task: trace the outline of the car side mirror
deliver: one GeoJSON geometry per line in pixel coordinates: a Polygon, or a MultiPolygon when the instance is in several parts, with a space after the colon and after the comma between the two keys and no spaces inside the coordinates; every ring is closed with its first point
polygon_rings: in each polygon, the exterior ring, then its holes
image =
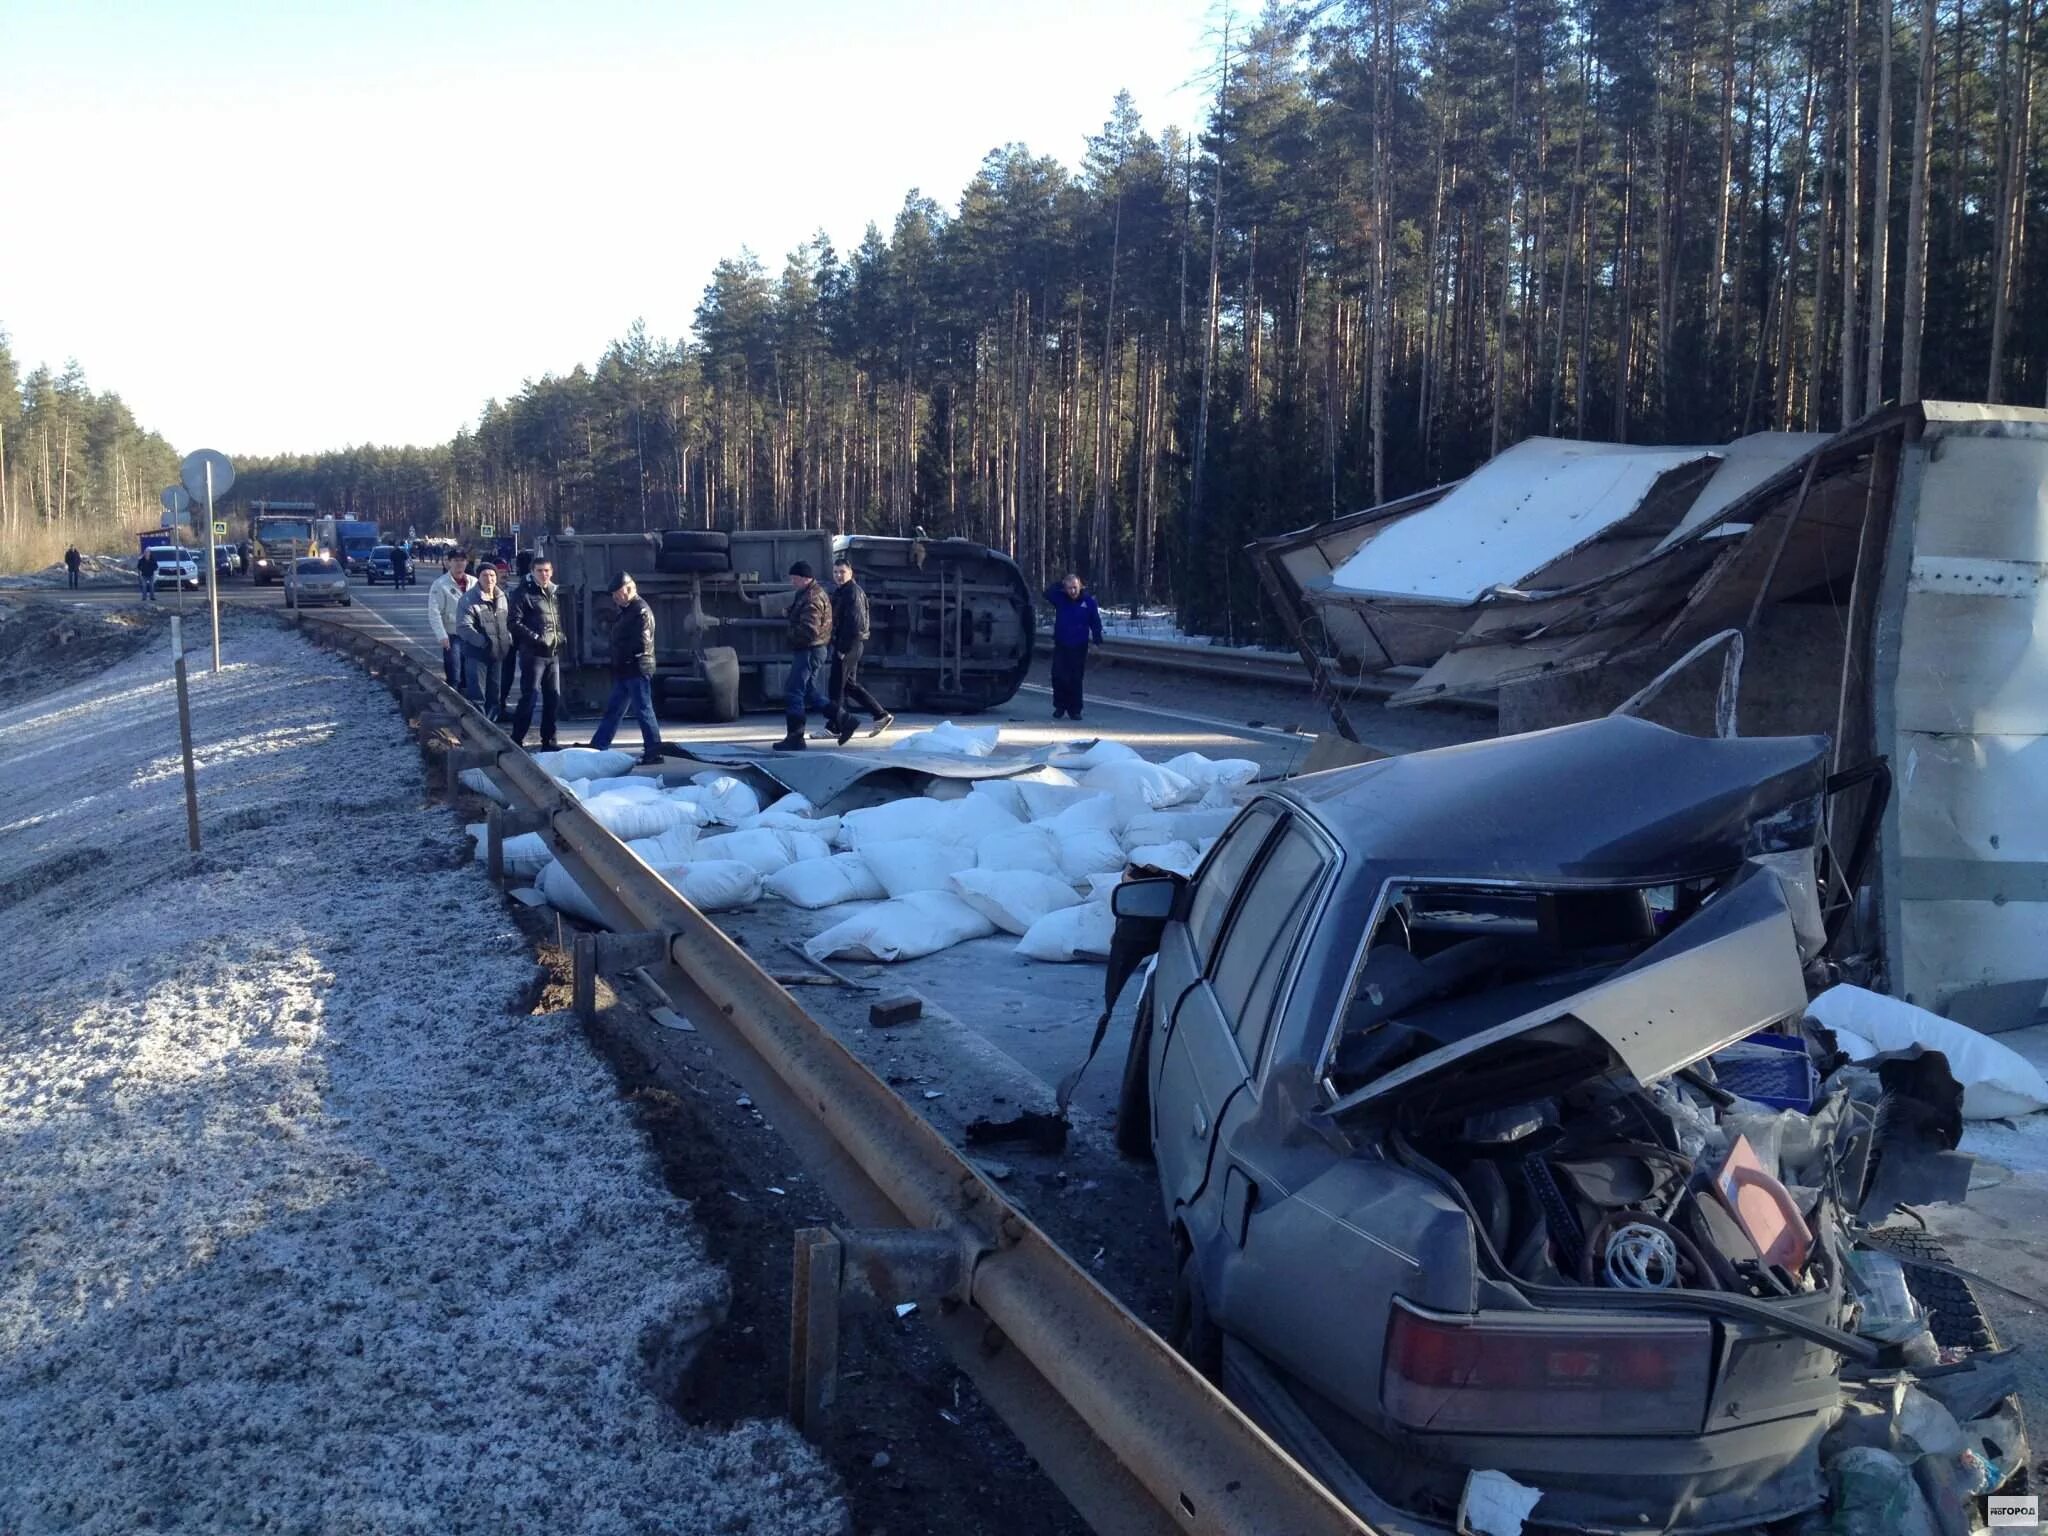
{"type": "Polygon", "coordinates": [[[1119,919],[1128,918],[1163,922],[1172,919],[1182,882],[1176,877],[1153,877],[1136,880],[1128,880],[1115,887],[1111,899],[1112,912],[1119,919]]]}

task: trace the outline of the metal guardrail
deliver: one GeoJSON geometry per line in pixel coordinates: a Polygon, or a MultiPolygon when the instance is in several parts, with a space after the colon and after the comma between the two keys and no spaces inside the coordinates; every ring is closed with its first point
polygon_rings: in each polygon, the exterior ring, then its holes
{"type": "MultiPolygon", "coordinates": [[[[955,1361],[1097,1533],[1243,1533],[1247,1536],[1372,1536],[1364,1524],[1049,1238],[727,936],[657,876],[439,676],[396,647],[344,625],[301,621],[302,629],[355,656],[397,692],[430,746],[438,742],[451,789],[463,767],[480,767],[513,804],[512,820],[538,831],[618,932],[586,940],[582,958],[597,963],[603,940],[671,996],[851,1221],[926,1236],[912,1251],[889,1234],[844,1233],[844,1248],[809,1231],[797,1237],[793,1382],[814,1359],[838,1296],[819,1297],[820,1278],[838,1292],[893,1292],[932,1303],[919,1309],[955,1361]]],[[[808,1400],[827,1408],[813,1379],[808,1400]]]]}

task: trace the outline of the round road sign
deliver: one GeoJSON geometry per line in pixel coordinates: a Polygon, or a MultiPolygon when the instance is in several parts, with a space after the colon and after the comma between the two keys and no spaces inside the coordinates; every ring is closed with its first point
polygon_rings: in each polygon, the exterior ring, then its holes
{"type": "Polygon", "coordinates": [[[217,498],[225,494],[234,482],[234,471],[231,461],[224,455],[212,449],[201,449],[187,455],[181,463],[180,469],[182,485],[195,501],[204,501],[208,493],[207,467],[212,466],[211,494],[217,498]]]}
{"type": "Polygon", "coordinates": [[[182,486],[169,486],[160,493],[160,501],[165,511],[175,518],[182,516],[189,511],[193,500],[182,486]]]}

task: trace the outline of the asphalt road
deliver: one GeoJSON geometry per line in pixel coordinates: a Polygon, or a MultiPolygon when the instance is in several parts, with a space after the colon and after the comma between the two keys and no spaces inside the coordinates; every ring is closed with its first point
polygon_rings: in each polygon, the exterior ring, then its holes
{"type": "MultiPolygon", "coordinates": [[[[1079,726],[1052,720],[1044,663],[1009,704],[973,718],[975,724],[1000,723],[1005,745],[1023,749],[1094,735],[1111,735],[1156,761],[1189,750],[1209,756],[1254,758],[1268,775],[1297,769],[1317,732],[1329,726],[1304,691],[1201,680],[1127,667],[1100,668],[1089,682],[1085,722],[1079,726]]],[[[423,569],[418,585],[396,589],[355,579],[353,605],[312,611],[327,619],[393,639],[424,660],[437,664],[440,649],[428,625],[426,598],[431,575],[423,569]]],[[[1369,704],[1351,706],[1363,738],[1390,750],[1412,750],[1490,735],[1490,727],[1473,716],[1413,710],[1389,711],[1369,704]]],[[[753,713],[728,726],[664,720],[664,738],[679,743],[761,744],[780,738],[781,717],[753,713]]],[[[231,579],[221,587],[222,603],[283,610],[282,589],[231,579]]],[[[204,652],[205,594],[164,592],[158,602],[168,611],[185,611],[202,626],[187,646],[204,652]]],[[[45,594],[123,605],[138,601],[133,589],[106,587],[80,590],[35,589],[45,594]]],[[[902,733],[936,723],[938,716],[905,712],[890,735],[871,744],[882,748],[902,733]]],[[[582,739],[595,722],[565,715],[560,733],[565,741],[582,739]]]]}

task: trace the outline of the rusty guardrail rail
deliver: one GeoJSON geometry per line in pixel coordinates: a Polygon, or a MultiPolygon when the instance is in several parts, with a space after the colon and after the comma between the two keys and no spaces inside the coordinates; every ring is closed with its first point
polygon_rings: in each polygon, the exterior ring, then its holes
{"type": "Polygon", "coordinates": [[[1371,1530],[1052,1241],[727,936],[657,876],[440,677],[395,646],[343,625],[302,623],[303,629],[356,656],[420,712],[423,733],[442,742],[450,788],[464,767],[480,767],[513,803],[513,817],[492,820],[536,829],[617,930],[580,944],[578,990],[594,965],[637,966],[683,1010],[849,1219],[885,1232],[797,1232],[792,1354],[793,1413],[814,1423],[829,1411],[838,1308],[848,1298],[914,1299],[954,1360],[1096,1531],[1112,1536],[1170,1532],[1256,1536],[1371,1536],[1371,1530]]]}

